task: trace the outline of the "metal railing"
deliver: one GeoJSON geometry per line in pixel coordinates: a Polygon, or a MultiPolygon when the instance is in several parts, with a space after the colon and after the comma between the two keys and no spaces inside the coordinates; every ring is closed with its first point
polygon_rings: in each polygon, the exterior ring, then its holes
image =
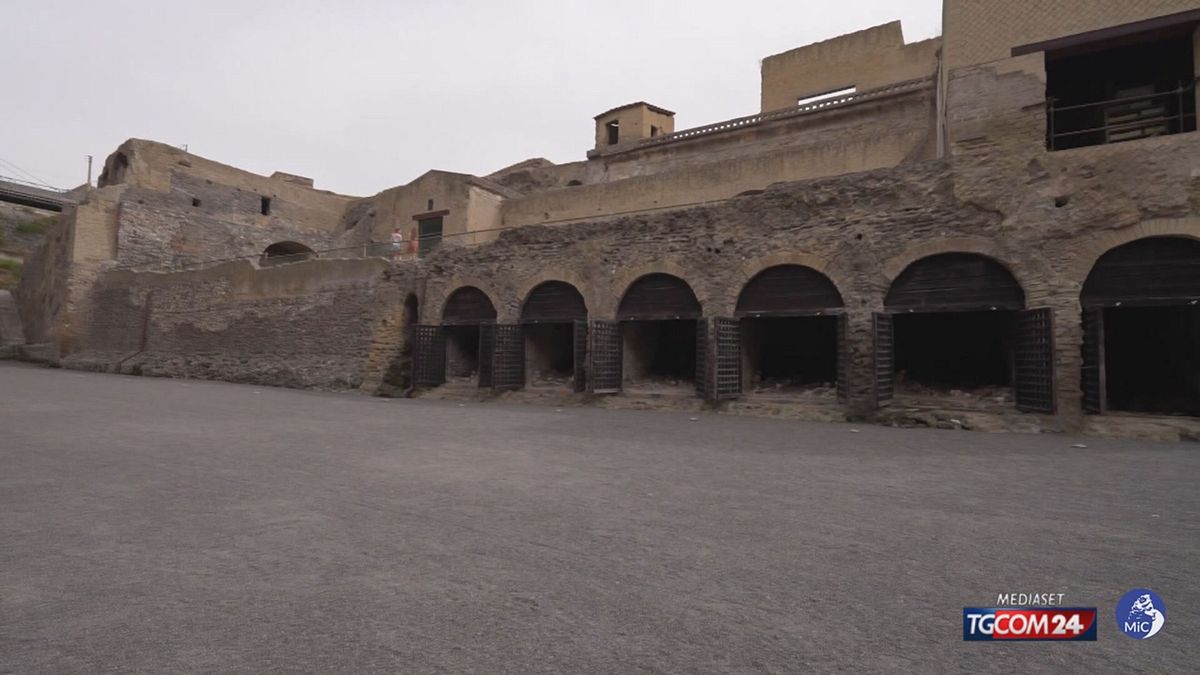
{"type": "Polygon", "coordinates": [[[1189,83],[1182,83],[1172,90],[1114,98],[1108,100],[1062,105],[1054,98],[1047,98],[1047,146],[1050,151],[1107,144],[1142,138],[1182,133],[1196,128],[1195,90],[1196,79],[1189,83]]]}
{"type": "Polygon", "coordinates": [[[932,81],[932,77],[923,77],[877,88],[824,99],[810,103],[737,118],[640,140],[633,148],[640,148],[668,143],[747,127],[771,121],[802,116],[921,89],[928,86],[932,81]]]}

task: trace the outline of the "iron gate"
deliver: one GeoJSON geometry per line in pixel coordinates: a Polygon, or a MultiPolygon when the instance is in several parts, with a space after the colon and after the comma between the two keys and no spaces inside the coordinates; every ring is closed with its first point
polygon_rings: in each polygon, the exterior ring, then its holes
{"type": "Polygon", "coordinates": [[[1054,329],[1053,310],[1049,308],[1021,310],[1016,316],[1014,360],[1015,372],[1014,388],[1016,407],[1023,411],[1053,414],[1055,410],[1054,343],[1054,329]]]}
{"type": "Polygon", "coordinates": [[[623,349],[620,323],[613,321],[592,321],[588,331],[589,346],[588,353],[588,375],[590,379],[590,389],[592,393],[601,394],[617,393],[621,391],[622,383],[622,365],[623,349]]]}
{"type": "Polygon", "coordinates": [[[730,318],[713,318],[713,325],[715,362],[713,372],[713,387],[710,393],[715,400],[729,399],[738,397],[742,391],[741,325],[739,320],[730,318]]]}
{"type": "Polygon", "coordinates": [[[1104,309],[1100,307],[1090,307],[1083,310],[1083,341],[1081,347],[1082,364],[1081,373],[1082,404],[1085,412],[1095,414],[1103,414],[1106,409],[1106,384],[1103,317],[1104,309]]]}
{"type": "Polygon", "coordinates": [[[710,375],[708,353],[709,344],[708,335],[708,319],[701,318],[696,321],[695,364],[695,391],[699,397],[707,399],[712,388],[710,384],[710,375]]]}
{"type": "Polygon", "coordinates": [[[587,370],[586,365],[588,354],[588,325],[586,319],[578,319],[573,321],[573,351],[574,355],[573,366],[573,388],[575,392],[582,392],[586,390],[587,382],[587,370]]]}
{"type": "Polygon", "coordinates": [[[521,324],[501,324],[494,326],[495,338],[493,357],[492,386],[493,390],[510,390],[521,389],[525,383],[525,348],[521,324]]]}
{"type": "Polygon", "coordinates": [[[413,386],[437,386],[445,383],[446,365],[446,349],[445,334],[442,327],[437,325],[416,325],[414,334],[413,359],[413,386]]]}
{"type": "Polygon", "coordinates": [[[882,407],[890,404],[894,397],[894,324],[892,315],[883,313],[875,313],[873,317],[874,347],[875,375],[875,395],[877,407],[882,407]]]}
{"type": "Polygon", "coordinates": [[[485,323],[479,325],[478,366],[478,387],[483,388],[491,388],[493,384],[494,361],[496,338],[496,324],[485,323]]]}
{"type": "Polygon", "coordinates": [[[837,317],[836,389],[838,401],[845,402],[849,399],[849,386],[848,375],[850,356],[850,343],[848,337],[848,316],[844,314],[837,317]]]}

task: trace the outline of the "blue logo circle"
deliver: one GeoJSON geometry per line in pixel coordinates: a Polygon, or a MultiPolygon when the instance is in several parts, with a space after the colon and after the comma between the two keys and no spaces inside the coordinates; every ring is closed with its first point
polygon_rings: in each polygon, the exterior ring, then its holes
{"type": "Polygon", "coordinates": [[[1159,595],[1148,589],[1136,588],[1123,595],[1116,605],[1115,617],[1118,628],[1132,639],[1147,639],[1159,633],[1165,624],[1166,616],[1165,604],[1159,595]]]}

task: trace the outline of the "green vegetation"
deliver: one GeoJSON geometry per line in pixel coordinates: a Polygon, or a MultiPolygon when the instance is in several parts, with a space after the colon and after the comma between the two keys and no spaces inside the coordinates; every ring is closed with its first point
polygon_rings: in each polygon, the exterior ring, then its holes
{"type": "Polygon", "coordinates": [[[27,234],[43,234],[51,224],[55,222],[55,216],[49,216],[41,218],[19,222],[15,228],[18,233],[27,234]]]}
{"type": "Polygon", "coordinates": [[[7,258],[0,258],[0,290],[11,290],[15,288],[20,278],[23,265],[21,261],[7,258]]]}

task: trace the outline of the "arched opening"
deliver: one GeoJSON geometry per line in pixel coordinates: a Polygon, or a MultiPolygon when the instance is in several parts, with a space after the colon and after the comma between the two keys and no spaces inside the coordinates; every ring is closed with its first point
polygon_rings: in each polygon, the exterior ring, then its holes
{"type": "Polygon", "coordinates": [[[621,324],[623,348],[623,382],[626,389],[639,392],[675,394],[695,391],[697,356],[700,339],[698,322],[702,314],[701,306],[689,285],[680,278],[665,273],[652,273],[639,278],[631,284],[621,299],[616,318],[621,324]]]}
{"type": "Polygon", "coordinates": [[[415,294],[410,293],[405,300],[401,313],[397,319],[400,323],[400,342],[396,354],[383,378],[384,387],[380,393],[389,394],[394,390],[407,391],[414,385],[413,371],[416,340],[415,334],[417,325],[419,321],[419,303],[415,294]]]}
{"type": "Polygon", "coordinates": [[[490,367],[492,346],[485,341],[481,326],[494,324],[497,316],[494,305],[484,291],[472,286],[464,286],[454,291],[447,299],[442,312],[442,323],[445,334],[446,354],[446,378],[448,382],[467,382],[476,380],[482,375],[481,366],[490,367]]]}
{"type": "Polygon", "coordinates": [[[284,241],[269,245],[260,256],[259,266],[268,266],[300,261],[316,257],[316,253],[309,247],[294,241],[284,241]]]}
{"type": "Polygon", "coordinates": [[[802,395],[816,399],[833,399],[837,393],[839,341],[839,323],[842,319],[843,302],[840,294],[828,277],[809,267],[798,265],[779,265],[762,270],[744,286],[737,300],[735,316],[739,320],[742,354],[743,391],[752,394],[802,395]]]}
{"type": "Polygon", "coordinates": [[[923,258],[909,265],[892,283],[884,303],[892,323],[893,355],[891,373],[878,373],[878,377],[893,377],[895,395],[918,400],[927,398],[952,399],[959,404],[1008,407],[1014,403],[1014,352],[1018,314],[1024,307],[1024,291],[1006,267],[991,258],[971,253],[943,253],[923,258]]]}
{"type": "Polygon", "coordinates": [[[107,159],[104,167],[97,181],[97,187],[102,188],[108,186],[122,184],[126,178],[129,166],[129,161],[127,155],[123,152],[119,151],[114,153],[107,159]]]}
{"type": "Polygon", "coordinates": [[[583,297],[573,285],[562,281],[545,281],[531,290],[522,307],[521,320],[525,345],[526,381],[530,387],[571,388],[580,391],[583,387],[583,359],[586,352],[586,332],[587,310],[583,297]]]}
{"type": "Polygon", "coordinates": [[[1200,242],[1186,237],[1152,237],[1137,240],[1110,250],[1098,259],[1085,281],[1080,298],[1083,310],[1084,328],[1082,384],[1085,410],[1093,413],[1107,410],[1200,416],[1200,242]]]}

